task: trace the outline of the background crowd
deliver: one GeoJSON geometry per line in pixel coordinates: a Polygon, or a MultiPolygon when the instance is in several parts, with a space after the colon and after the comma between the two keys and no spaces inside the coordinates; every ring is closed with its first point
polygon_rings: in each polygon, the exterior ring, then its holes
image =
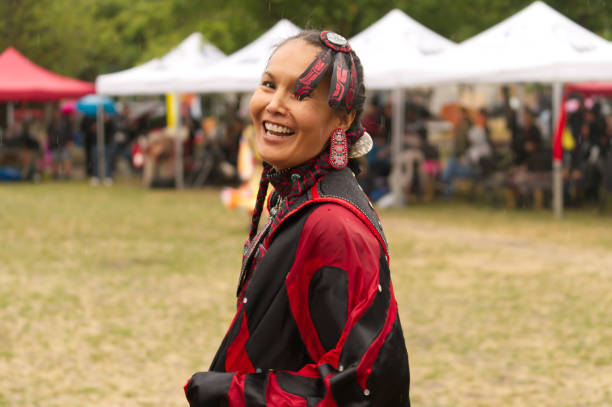
{"type": "MultiPolygon", "coordinates": [[[[387,92],[372,93],[362,122],[374,141],[374,147],[361,163],[360,182],[372,200],[385,207],[392,190],[401,191],[405,200],[447,199],[455,196],[458,188],[472,198],[477,191],[482,191],[497,204],[502,199],[510,206],[550,206],[552,154],[552,119],[550,95],[542,91],[534,93],[533,103],[520,105],[507,87],[502,87],[496,103],[474,109],[459,103],[445,104],[438,113],[430,111],[426,98],[419,95],[409,96],[405,106],[405,122],[397,164],[393,165],[391,142],[393,116],[387,92]]],[[[98,175],[98,152],[95,117],[85,115],[65,103],[42,109],[17,109],[14,122],[7,128],[0,127],[0,176],[3,180],[78,179],[88,178],[92,185],[111,184],[116,176],[140,177],[147,187],[174,187],[176,132],[166,126],[165,108],[160,101],[139,102],[127,100],[120,103],[116,113],[104,116],[104,155],[106,164],[106,174],[98,175]]],[[[183,144],[183,168],[186,185],[196,187],[207,184],[235,185],[249,176],[239,177],[239,153],[241,139],[249,124],[241,104],[249,95],[229,100],[212,98],[194,109],[194,98],[182,102],[179,135],[183,144]]],[[[605,193],[607,180],[612,179],[610,160],[612,133],[610,100],[606,98],[585,98],[576,93],[567,100],[568,118],[563,138],[564,158],[563,164],[564,196],[569,205],[600,201],[605,193]]],[[[246,160],[256,159],[252,154],[246,160]]]]}

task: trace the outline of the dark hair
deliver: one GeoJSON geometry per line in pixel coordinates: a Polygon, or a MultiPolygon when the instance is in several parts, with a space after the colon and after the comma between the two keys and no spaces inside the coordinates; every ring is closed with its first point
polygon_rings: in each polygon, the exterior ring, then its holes
{"type": "MultiPolygon", "coordinates": [[[[355,133],[362,128],[361,123],[361,118],[364,108],[366,98],[365,94],[364,77],[363,68],[359,58],[352,49],[350,52],[355,64],[357,80],[358,85],[356,94],[353,100],[353,104],[350,112],[356,112],[355,117],[348,129],[346,133],[355,133]]],[[[298,39],[304,40],[308,44],[315,46],[324,51],[325,47],[320,38],[321,31],[311,29],[306,30],[286,39],[277,46],[275,51],[282,46],[291,41],[298,39]]],[[[340,111],[344,111],[340,106],[334,110],[340,111]]],[[[349,140],[353,139],[351,136],[349,140]]]]}

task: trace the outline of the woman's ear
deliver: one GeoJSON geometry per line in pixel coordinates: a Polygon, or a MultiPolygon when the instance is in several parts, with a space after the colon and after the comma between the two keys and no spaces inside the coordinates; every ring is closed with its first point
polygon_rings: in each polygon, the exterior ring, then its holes
{"type": "Polygon", "coordinates": [[[349,113],[341,113],[339,116],[340,120],[340,124],[339,127],[340,127],[345,130],[345,131],[349,129],[353,122],[356,116],[356,113],[357,112],[353,111],[349,113]]]}

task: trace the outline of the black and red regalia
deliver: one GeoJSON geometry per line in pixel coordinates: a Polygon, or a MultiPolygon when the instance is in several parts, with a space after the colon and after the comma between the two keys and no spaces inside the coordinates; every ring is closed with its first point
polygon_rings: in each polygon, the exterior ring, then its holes
{"type": "Polygon", "coordinates": [[[264,173],[275,189],[267,205],[272,217],[245,249],[236,315],[208,371],[195,373],[184,388],[191,407],[216,406],[302,406],[306,407],[357,406],[409,407],[409,373],[408,358],[390,277],[387,244],[378,218],[349,168],[338,170],[331,168],[326,152],[300,166],[279,173],[268,167],[264,173]]]}

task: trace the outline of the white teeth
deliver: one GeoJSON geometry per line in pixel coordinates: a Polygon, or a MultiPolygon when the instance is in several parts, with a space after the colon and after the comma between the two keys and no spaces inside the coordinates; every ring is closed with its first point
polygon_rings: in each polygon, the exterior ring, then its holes
{"type": "Polygon", "coordinates": [[[286,127],[267,122],[266,123],[265,121],[264,126],[267,131],[271,131],[277,133],[291,133],[292,131],[291,129],[286,127]]]}

